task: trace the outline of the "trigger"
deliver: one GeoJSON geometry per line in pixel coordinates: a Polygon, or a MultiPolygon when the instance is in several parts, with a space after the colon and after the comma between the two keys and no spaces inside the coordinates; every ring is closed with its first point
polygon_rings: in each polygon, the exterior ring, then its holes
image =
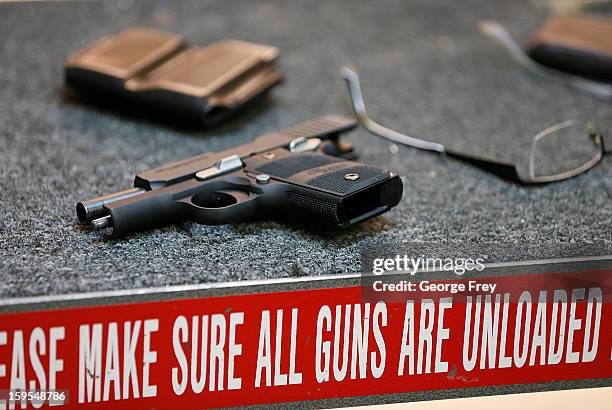
{"type": "Polygon", "coordinates": [[[221,208],[233,205],[239,202],[242,202],[248,200],[250,196],[248,192],[237,190],[220,190],[211,192],[197,194],[190,199],[194,205],[205,208],[221,208]]]}
{"type": "Polygon", "coordinates": [[[220,191],[216,191],[212,194],[215,195],[229,195],[235,198],[236,202],[239,202],[247,200],[250,198],[250,193],[239,190],[222,190],[220,191]]]}

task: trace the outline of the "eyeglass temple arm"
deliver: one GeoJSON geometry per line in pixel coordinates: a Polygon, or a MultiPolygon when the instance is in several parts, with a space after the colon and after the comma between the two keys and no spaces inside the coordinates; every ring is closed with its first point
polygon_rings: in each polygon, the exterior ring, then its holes
{"type": "Polygon", "coordinates": [[[515,182],[523,182],[513,164],[497,160],[495,161],[488,159],[447,149],[441,144],[431,142],[415,138],[398,132],[385,127],[377,123],[370,119],[367,113],[360,86],[358,75],[356,71],[348,67],[341,68],[341,75],[346,81],[354,110],[360,124],[367,130],[373,134],[400,144],[406,145],[414,148],[432,151],[440,153],[445,156],[447,155],[497,175],[501,178],[515,182]]]}
{"type": "Polygon", "coordinates": [[[548,80],[567,85],[601,99],[608,101],[612,99],[612,86],[594,81],[563,73],[554,69],[550,69],[537,63],[529,57],[513,38],[507,30],[499,22],[490,20],[484,20],[479,23],[480,32],[503,46],[509,53],[523,68],[532,73],[548,80]]]}
{"type": "Polygon", "coordinates": [[[403,134],[385,127],[377,123],[370,119],[367,113],[360,86],[359,77],[356,71],[348,67],[341,67],[341,75],[346,81],[354,110],[359,123],[367,130],[373,134],[387,139],[397,143],[419,149],[432,151],[444,154],[445,150],[444,145],[423,140],[403,134]]]}

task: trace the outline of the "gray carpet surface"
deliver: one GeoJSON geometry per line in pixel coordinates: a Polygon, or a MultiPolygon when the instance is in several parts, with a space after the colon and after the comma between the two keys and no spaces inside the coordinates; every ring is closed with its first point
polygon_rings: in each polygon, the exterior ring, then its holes
{"type": "Polygon", "coordinates": [[[612,159],[608,158],[589,172],[564,182],[534,187],[517,186],[462,163],[390,144],[359,129],[345,137],[356,146],[361,162],[388,167],[404,177],[404,198],[397,209],[347,232],[321,234],[307,228],[270,221],[248,222],[230,226],[208,226],[186,223],[113,241],[78,227],[74,210],[76,201],[130,187],[135,173],[202,152],[220,150],[250,141],[254,136],[327,113],[353,114],[338,67],[349,62],[359,68],[370,115],[388,126],[479,154],[507,159],[525,158],[532,136],[549,126],[568,119],[592,120],[612,134],[612,105],[524,73],[500,47],[478,33],[477,22],[484,17],[500,20],[523,42],[549,13],[543,2],[468,0],[460,4],[442,0],[392,1],[265,2],[261,1],[143,1],[69,2],[0,4],[0,298],[195,283],[355,272],[360,270],[360,249],[400,244],[421,254],[479,257],[485,252],[494,261],[612,252],[612,159]],[[178,32],[198,46],[228,37],[276,45],[282,50],[279,66],[286,78],[261,104],[230,123],[208,130],[183,130],[157,121],[86,104],[64,95],[62,63],[69,54],[98,38],[135,24],[178,32]]]}

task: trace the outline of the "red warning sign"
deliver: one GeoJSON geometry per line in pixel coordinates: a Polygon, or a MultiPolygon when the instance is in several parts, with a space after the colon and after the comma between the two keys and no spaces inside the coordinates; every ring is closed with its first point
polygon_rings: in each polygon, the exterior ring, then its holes
{"type": "Polygon", "coordinates": [[[175,408],[259,404],[495,385],[612,377],[612,305],[609,299],[611,269],[580,273],[583,286],[563,280],[565,273],[486,278],[493,287],[460,297],[447,286],[404,293],[402,301],[365,300],[359,286],[222,296],[0,314],[0,409],[37,408],[43,406],[136,408],[140,407],[175,408]]]}

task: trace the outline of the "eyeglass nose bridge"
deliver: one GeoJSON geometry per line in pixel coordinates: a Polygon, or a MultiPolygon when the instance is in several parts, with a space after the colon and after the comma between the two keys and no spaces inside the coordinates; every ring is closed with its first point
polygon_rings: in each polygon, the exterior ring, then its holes
{"type": "Polygon", "coordinates": [[[612,151],[612,131],[608,134],[603,134],[597,133],[597,138],[598,136],[604,154],[611,153],[612,151]]]}

